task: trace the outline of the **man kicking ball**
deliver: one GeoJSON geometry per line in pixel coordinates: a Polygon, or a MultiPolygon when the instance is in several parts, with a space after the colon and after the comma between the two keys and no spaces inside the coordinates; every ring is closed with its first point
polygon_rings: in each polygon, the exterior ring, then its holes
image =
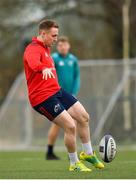
{"type": "Polygon", "coordinates": [[[56,72],[53,60],[50,55],[50,48],[53,44],[57,42],[58,34],[59,27],[57,23],[51,20],[43,20],[39,25],[39,29],[38,36],[33,38],[31,43],[26,47],[24,54],[24,66],[28,89],[29,99],[32,106],[36,111],[45,116],[53,123],[54,123],[61,127],[64,131],[64,139],[65,145],[67,149],[69,158],[70,160],[70,164],[69,171],[91,171],[91,169],[86,167],[79,159],[77,154],[76,143],[76,128],[82,143],[83,152],[80,153],[80,159],[89,162],[97,168],[104,169],[104,165],[99,161],[94,152],[92,148],[90,137],[89,124],[89,116],[88,114],[80,102],[73,96],[65,91],[59,86],[56,72]],[[75,125],[75,121],[77,122],[75,125]]]}

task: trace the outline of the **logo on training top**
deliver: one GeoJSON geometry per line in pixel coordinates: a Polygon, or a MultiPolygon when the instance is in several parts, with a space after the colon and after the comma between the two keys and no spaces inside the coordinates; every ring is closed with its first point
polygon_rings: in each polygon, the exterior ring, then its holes
{"type": "Polygon", "coordinates": [[[54,112],[56,112],[57,113],[61,108],[60,104],[56,104],[54,108],[54,112]]]}
{"type": "Polygon", "coordinates": [[[52,64],[52,67],[54,67],[54,63],[50,63],[52,64]]]}
{"type": "Polygon", "coordinates": [[[62,61],[60,61],[59,64],[60,66],[64,66],[64,62],[62,61]]]}
{"type": "Polygon", "coordinates": [[[73,61],[71,59],[68,63],[70,66],[73,65],[73,61]]]}
{"type": "Polygon", "coordinates": [[[45,53],[45,57],[48,57],[48,55],[46,51],[45,53]]]}

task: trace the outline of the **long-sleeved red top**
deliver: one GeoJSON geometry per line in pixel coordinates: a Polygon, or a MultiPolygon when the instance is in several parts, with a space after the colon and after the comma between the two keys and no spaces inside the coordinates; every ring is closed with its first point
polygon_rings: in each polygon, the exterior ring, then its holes
{"type": "Polygon", "coordinates": [[[39,104],[48,98],[53,95],[58,91],[59,91],[60,87],[58,83],[58,80],[55,67],[54,64],[54,62],[51,56],[50,55],[50,50],[47,46],[46,48],[43,43],[36,38],[32,38],[32,42],[27,46],[25,50],[23,59],[24,63],[25,73],[27,82],[29,98],[30,102],[33,107],[39,104]],[[42,70],[46,68],[53,68],[53,70],[52,71],[55,77],[56,78],[49,78],[46,80],[42,79],[42,70]]]}

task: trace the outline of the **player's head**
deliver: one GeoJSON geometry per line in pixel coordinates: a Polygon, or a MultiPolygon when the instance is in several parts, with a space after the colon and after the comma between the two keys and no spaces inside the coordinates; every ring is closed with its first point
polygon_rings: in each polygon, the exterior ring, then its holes
{"type": "Polygon", "coordinates": [[[64,56],[66,56],[68,53],[70,49],[70,44],[69,40],[66,36],[63,36],[59,37],[57,44],[57,49],[60,54],[64,56]]]}
{"type": "Polygon", "coordinates": [[[51,46],[55,43],[57,42],[58,35],[58,31],[59,27],[57,23],[55,21],[51,20],[44,20],[40,22],[39,25],[39,36],[42,40],[45,45],[47,46],[51,46]]]}

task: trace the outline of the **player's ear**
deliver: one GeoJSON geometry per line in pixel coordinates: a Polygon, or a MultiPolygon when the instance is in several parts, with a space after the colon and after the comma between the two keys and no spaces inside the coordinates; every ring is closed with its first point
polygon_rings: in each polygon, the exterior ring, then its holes
{"type": "Polygon", "coordinates": [[[41,33],[44,37],[45,35],[46,34],[44,30],[43,29],[41,33]]]}
{"type": "Polygon", "coordinates": [[[42,38],[46,38],[47,33],[45,32],[47,31],[42,30],[40,35],[41,35],[42,38]]]}

